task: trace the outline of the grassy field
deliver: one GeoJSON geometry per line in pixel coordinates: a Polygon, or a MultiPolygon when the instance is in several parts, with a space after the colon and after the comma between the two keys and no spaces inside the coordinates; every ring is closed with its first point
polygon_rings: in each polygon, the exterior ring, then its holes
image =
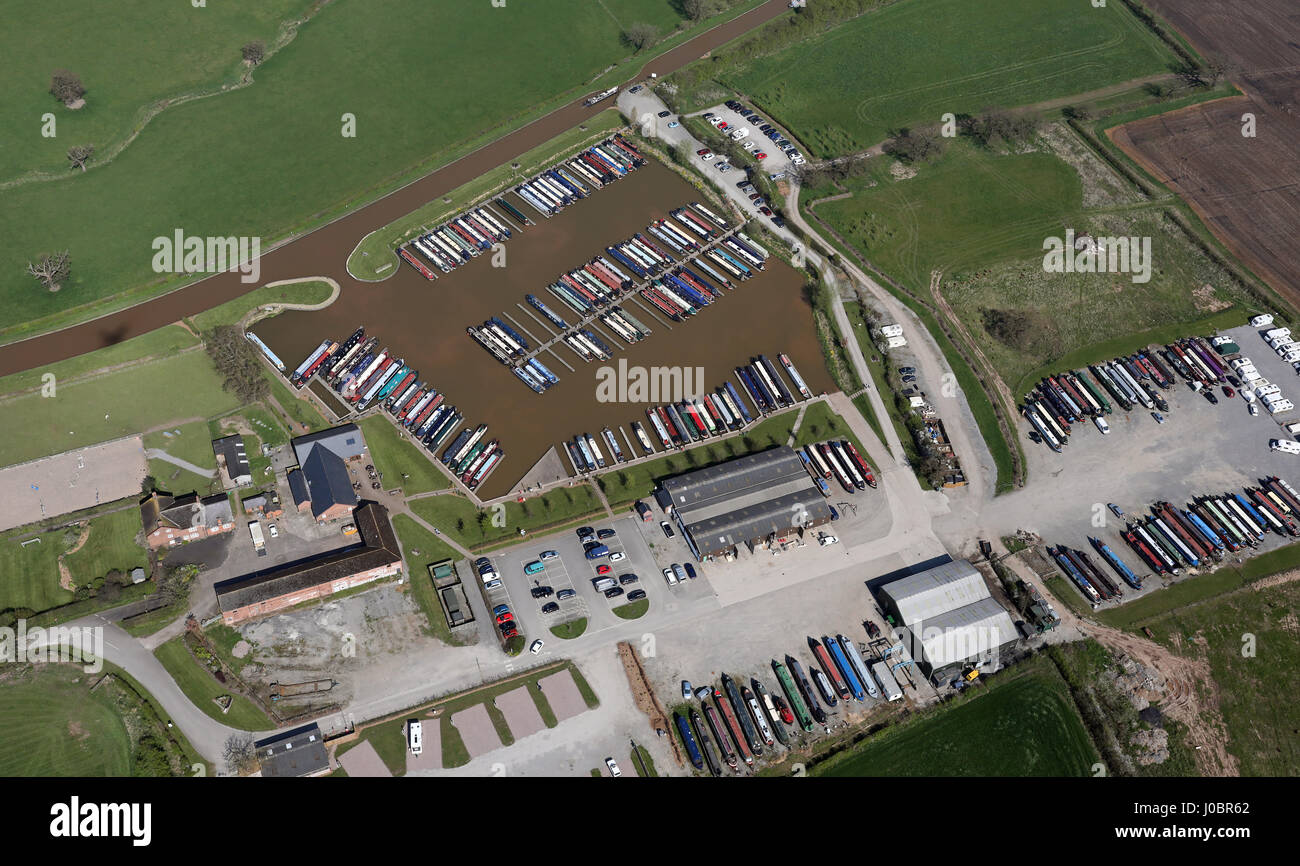
{"type": "Polygon", "coordinates": [[[1148,623],[1156,639],[1191,657],[1204,657],[1209,661],[1219,708],[1228,730],[1228,751],[1237,757],[1242,776],[1295,776],[1300,770],[1300,741],[1294,734],[1300,726],[1300,706],[1291,698],[1300,670],[1300,646],[1297,642],[1297,612],[1300,608],[1300,584],[1294,581],[1262,589],[1245,588],[1198,603],[1188,604],[1148,623]]]}
{"type": "Polygon", "coordinates": [[[155,655],[188,698],[203,712],[212,718],[233,728],[248,731],[265,731],[275,727],[269,718],[248,699],[240,695],[235,695],[228,713],[223,713],[214,701],[217,697],[232,693],[228,687],[220,683],[190,655],[181,636],[168,641],[155,650],[155,655]]]}
{"type": "Polygon", "coordinates": [[[584,484],[573,487],[563,487],[551,490],[539,497],[528,498],[524,503],[512,501],[504,503],[503,520],[494,520],[495,506],[481,511],[461,495],[441,495],[408,501],[411,509],[427,522],[439,528],[456,542],[473,549],[518,538],[518,529],[533,530],[562,525],[593,514],[600,509],[599,499],[589,485],[584,484]]]}
{"type": "MultiPolygon", "coordinates": [[[[466,152],[584,92],[605,76],[624,74],[653,52],[635,58],[621,40],[621,19],[648,20],[666,30],[681,21],[669,0],[603,0],[598,10],[587,4],[439,4],[435,9],[421,0],[392,0],[378,16],[368,3],[345,0],[325,6],[293,39],[256,69],[254,85],[176,106],[158,115],[135,141],[110,163],[51,182],[27,184],[0,191],[0,231],[7,239],[0,261],[0,332],[9,339],[150,297],[189,280],[152,272],[152,239],[181,229],[193,235],[256,236],[267,242],[321,223],[466,152]],[[57,294],[40,291],[23,270],[27,260],[56,246],[71,250],[73,273],[57,294]],[[343,115],[355,116],[355,138],[343,134],[343,115]],[[508,52],[508,62],[483,62],[499,52],[508,52]]],[[[53,103],[44,93],[53,61],[25,27],[9,30],[34,44],[17,72],[32,82],[21,98],[53,103]]],[[[86,37],[112,43],[159,30],[116,15],[86,37]]],[[[193,44],[159,32],[177,63],[190,65],[193,44]]],[[[21,111],[36,128],[38,106],[21,111]]],[[[92,93],[102,80],[82,70],[92,93]]],[[[70,140],[60,134],[60,155],[70,140]]],[[[186,8],[176,14],[210,14],[186,8]]]]}
{"type": "Polygon", "coordinates": [[[767,57],[740,63],[722,62],[715,79],[751,97],[759,109],[793,131],[815,156],[834,156],[861,150],[883,141],[894,128],[939,123],[943,113],[974,114],[989,106],[1018,106],[1053,99],[1167,71],[1174,57],[1119,1],[1100,8],[1081,9],[1075,0],[903,0],[862,16],[813,39],[767,57]]]}
{"type": "Polygon", "coordinates": [[[0,721],[6,733],[0,741],[0,774],[7,776],[128,776],[131,768],[131,741],[123,721],[111,704],[96,694],[88,694],[88,687],[97,677],[83,672],[79,665],[8,666],[0,682],[0,721]]]}
{"type": "Polygon", "coordinates": [[[407,215],[367,235],[361,241],[348,258],[348,271],[359,279],[375,280],[390,277],[401,263],[393,251],[423,228],[430,228],[487,196],[509,187],[512,181],[524,178],[574,152],[582,145],[600,140],[624,123],[618,110],[609,109],[594,116],[579,128],[572,129],[529,151],[510,163],[495,168],[407,215]]]}
{"type": "Polygon", "coordinates": [[[260,306],[274,304],[291,304],[312,306],[325,302],[333,292],[333,288],[324,281],[315,280],[278,286],[265,286],[192,317],[187,320],[195,330],[201,333],[210,330],[218,325],[237,323],[249,312],[260,306]]]}
{"type": "MultiPolygon", "coordinates": [[[[68,604],[74,600],[74,594],[60,588],[58,557],[79,539],[79,530],[75,527],[36,534],[41,542],[22,546],[20,542],[32,536],[30,529],[19,529],[0,534],[0,609],[25,608],[38,612],[68,604]]],[[[139,513],[134,507],[102,515],[90,519],[90,532],[85,544],[80,550],[65,557],[74,585],[82,585],[104,576],[111,568],[127,572],[133,567],[147,565],[147,553],[134,541],[141,528],[139,513]]]]}
{"type": "Polygon", "coordinates": [[[209,417],[230,411],[238,405],[237,397],[222,389],[222,382],[204,351],[190,351],[127,369],[120,369],[89,380],[85,379],[61,386],[56,399],[43,399],[38,392],[0,401],[0,408],[12,429],[22,430],[24,435],[6,437],[0,441],[0,464],[18,463],[86,445],[111,440],[176,420],[192,417],[209,417]]]}
{"type": "Polygon", "coordinates": [[[431,457],[398,432],[396,426],[387,418],[372,414],[359,423],[376,470],[380,474],[385,490],[400,487],[407,496],[447,488],[452,484],[447,477],[435,467],[431,457]]]}
{"type": "Polygon", "coordinates": [[[938,776],[1089,776],[1099,757],[1076,710],[1063,680],[1045,664],[1008,671],[962,699],[913,717],[911,721],[890,727],[854,748],[812,768],[811,775],[842,777],[938,776]]]}
{"type": "Polygon", "coordinates": [[[6,29],[0,37],[0,48],[11,76],[0,98],[0,115],[35,119],[50,111],[56,118],[58,136],[47,138],[33,134],[34,126],[9,125],[0,135],[0,149],[7,153],[1,183],[34,171],[67,174],[66,150],[71,144],[94,143],[98,156],[110,154],[124,143],[159,102],[216,90],[237,83],[243,68],[240,47],[257,38],[271,45],[282,21],[304,14],[312,0],[270,0],[266,2],[214,3],[200,10],[187,3],[159,5],[132,3],[109,6],[89,0],[70,0],[61,7],[59,16],[48,16],[48,6],[34,0],[21,0],[6,6],[6,29]],[[85,108],[69,110],[49,93],[52,71],[62,68],[78,73],[87,91],[85,108]],[[141,41],[137,34],[148,32],[152,38],[141,41]]]}
{"type": "Polygon", "coordinates": [[[392,516],[392,522],[401,544],[410,581],[412,596],[426,617],[431,635],[446,643],[454,643],[447,620],[436,592],[428,566],[447,559],[455,560],[460,557],[457,552],[406,515],[397,514],[392,516]]]}
{"type": "MultiPolygon", "coordinates": [[[[159,449],[172,456],[211,470],[216,470],[216,459],[212,448],[208,424],[203,421],[193,421],[163,430],[155,431],[144,436],[145,449],[159,449]]],[[[160,489],[176,493],[182,493],[196,490],[202,494],[218,489],[219,482],[216,475],[206,478],[160,458],[152,457],[148,459],[150,473],[155,479],[160,489]]]]}
{"type": "Polygon", "coordinates": [[[0,378],[0,396],[16,396],[22,392],[43,387],[43,376],[54,375],[56,390],[77,379],[101,370],[142,362],[147,359],[172,357],[181,351],[199,345],[199,339],[178,325],[171,325],[96,351],[58,362],[0,378]]]}

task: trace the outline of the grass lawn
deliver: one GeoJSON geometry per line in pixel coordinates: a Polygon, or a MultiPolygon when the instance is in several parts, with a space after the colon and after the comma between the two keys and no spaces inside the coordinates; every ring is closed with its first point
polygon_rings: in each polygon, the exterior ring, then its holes
{"type": "MultiPolygon", "coordinates": [[[[621,19],[649,18],[667,29],[682,20],[669,2],[605,0],[595,9],[589,4],[439,4],[435,9],[423,0],[391,0],[378,15],[370,3],[345,0],[324,6],[296,37],[257,68],[253,85],[164,110],[113,162],[56,181],[21,185],[0,192],[0,232],[7,240],[0,258],[0,330],[7,339],[146,299],[190,280],[152,271],[151,239],[182,229],[190,235],[260,236],[266,244],[351,209],[540,115],[649,59],[650,51],[634,58],[620,39],[621,19]],[[53,238],[72,252],[73,271],[58,294],[38,291],[24,269],[27,259],[49,250],[53,238]],[[356,116],[356,137],[343,136],[343,114],[356,116]],[[508,62],[484,62],[509,47],[508,62]]],[[[203,81],[212,78],[203,61],[210,50],[168,25],[140,24],[134,17],[104,13],[100,27],[83,27],[80,15],[65,15],[67,27],[114,48],[105,57],[140,56],[130,67],[147,70],[148,82],[167,80],[143,54],[115,47],[144,31],[157,34],[175,63],[197,68],[203,81]]],[[[14,116],[30,117],[30,132],[11,136],[33,141],[41,107],[54,103],[46,91],[51,67],[64,63],[39,46],[61,42],[30,39],[30,27],[10,27],[14,39],[32,43],[10,69],[28,82],[14,116]]],[[[88,65],[81,71],[93,99],[109,95],[108,79],[88,65]]],[[[173,13],[184,19],[215,13],[186,7],[173,13]]],[[[57,164],[71,134],[59,134],[57,164]]],[[[219,56],[237,58],[224,43],[219,56]]],[[[281,1],[298,10],[307,3],[281,1]]],[[[132,105],[150,97],[135,93],[132,105]]]]}
{"type": "Polygon", "coordinates": [[[271,385],[270,396],[289,416],[288,422],[291,429],[291,435],[295,437],[324,429],[330,426],[322,414],[308,400],[297,397],[286,384],[284,379],[270,368],[264,366],[264,375],[271,385]]]}
{"type": "Polygon", "coordinates": [[[5,736],[0,739],[0,774],[7,776],[128,776],[131,769],[131,741],[123,720],[111,704],[96,693],[89,693],[89,687],[99,676],[84,673],[80,666],[59,664],[34,667],[7,665],[0,689],[0,723],[4,726],[5,736]]]}
{"type": "Polygon", "coordinates": [[[1238,758],[1242,776],[1294,776],[1300,763],[1300,741],[1294,734],[1300,726],[1300,706],[1293,698],[1294,684],[1300,674],[1300,646],[1296,640],[1296,612],[1300,607],[1300,583],[1291,582],[1259,590],[1245,588],[1198,603],[1190,603],[1148,623],[1158,640],[1191,657],[1208,658],[1219,708],[1228,730],[1228,751],[1238,758]]]}
{"type": "Polygon", "coordinates": [[[572,639],[580,636],[585,632],[588,624],[588,620],[585,616],[577,619],[556,625],[550,628],[551,633],[557,637],[563,639],[572,639]]]}
{"type": "MultiPolygon", "coordinates": [[[[144,436],[144,448],[163,450],[169,455],[215,472],[217,465],[206,421],[193,421],[149,433],[144,436]]],[[[162,489],[177,492],[187,492],[196,486],[178,486],[171,482],[173,474],[184,477],[181,485],[192,484],[200,477],[194,473],[159,458],[150,458],[150,469],[162,489]]],[[[206,480],[208,486],[217,483],[214,476],[206,480]]]]}
{"type": "Polygon", "coordinates": [[[220,683],[190,655],[181,636],[168,641],[155,650],[156,656],[192,703],[210,717],[233,728],[248,731],[266,731],[275,727],[269,718],[248,699],[240,695],[235,695],[229,711],[224,714],[214,701],[218,696],[232,694],[228,687],[220,683]]]}
{"type": "Polygon", "coordinates": [[[451,485],[450,480],[438,470],[427,453],[418,448],[407,438],[400,433],[391,421],[379,415],[372,415],[359,422],[374,465],[386,490],[401,487],[406,496],[444,489],[451,485]]]}
{"type": "Polygon", "coordinates": [[[644,747],[637,746],[630,752],[629,759],[631,768],[641,777],[650,778],[658,777],[653,758],[644,747]]]}
{"type": "Polygon", "coordinates": [[[769,56],[747,62],[722,62],[715,78],[750,97],[763,113],[791,129],[816,156],[834,156],[865,149],[885,139],[893,128],[939,122],[943,113],[974,114],[989,106],[1022,106],[1167,71],[1174,56],[1160,41],[1119,2],[1081,12],[1075,0],[902,0],[861,16],[818,37],[769,56]]]}
{"type": "Polygon", "coordinates": [[[114,371],[91,380],[84,380],[59,387],[57,399],[44,399],[37,393],[1,401],[0,408],[12,429],[21,429],[25,435],[6,437],[0,443],[0,464],[17,463],[128,435],[184,417],[212,417],[237,407],[237,397],[222,389],[222,383],[205,352],[198,350],[160,359],[133,368],[114,371]]]}
{"type": "Polygon", "coordinates": [[[428,633],[446,643],[454,643],[449,627],[430,574],[428,565],[448,559],[454,560],[460,558],[458,553],[405,514],[394,514],[391,520],[401,544],[410,581],[412,596],[423,612],[428,622],[428,633]]]}
{"type": "Polygon", "coordinates": [[[649,604],[649,598],[644,598],[612,608],[612,612],[619,617],[626,620],[632,620],[637,619],[643,616],[648,612],[649,604]]]}
{"type": "Polygon", "coordinates": [[[461,495],[455,494],[433,496],[409,501],[410,508],[423,519],[463,545],[472,549],[516,539],[518,527],[530,530],[557,527],[586,517],[600,510],[600,504],[594,491],[587,484],[557,488],[537,497],[528,498],[523,504],[513,501],[505,503],[503,520],[495,521],[492,508],[480,511],[461,495]],[[497,527],[496,522],[505,524],[497,527]]]}
{"type": "MultiPolygon", "coordinates": [[[[33,534],[30,528],[11,530],[0,535],[0,609],[25,608],[38,612],[72,603],[74,595],[59,586],[58,556],[72,545],[64,541],[67,535],[74,545],[80,530],[74,527],[33,534]],[[31,537],[39,538],[40,542],[22,546],[20,542],[31,537]]],[[[127,572],[133,567],[147,565],[147,552],[134,541],[141,528],[139,513],[134,507],[90,518],[90,533],[83,548],[64,558],[75,585],[82,585],[104,576],[111,568],[127,572]]]]}
{"type": "Polygon", "coordinates": [[[602,139],[624,124],[618,110],[608,109],[590,118],[579,128],[569,130],[506,164],[493,169],[405,216],[367,235],[361,241],[348,259],[348,271],[359,279],[376,280],[391,276],[401,263],[395,252],[396,248],[422,230],[430,228],[461,211],[467,206],[510,187],[513,182],[526,177],[577,151],[579,147],[602,139]]]}
{"type": "Polygon", "coordinates": [[[1007,671],[961,698],[889,728],[812,769],[812,775],[844,777],[935,776],[1090,776],[1092,767],[1099,758],[1062,679],[1049,665],[1035,664],[1007,671]]]}
{"type": "Polygon", "coordinates": [[[237,324],[250,311],[263,305],[278,304],[316,305],[324,302],[331,296],[333,289],[328,283],[318,280],[279,286],[265,286],[192,317],[188,320],[197,332],[203,333],[223,324],[237,324]]]}

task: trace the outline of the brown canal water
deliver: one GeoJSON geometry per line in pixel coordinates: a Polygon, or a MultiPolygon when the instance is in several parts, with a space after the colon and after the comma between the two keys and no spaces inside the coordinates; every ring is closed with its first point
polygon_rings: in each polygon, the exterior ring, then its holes
{"type": "MultiPolygon", "coordinates": [[[[346,272],[346,258],[362,237],[497,166],[505,164],[611,106],[608,100],[592,108],[581,105],[588,92],[570,103],[372,203],[307,234],[288,240],[261,256],[262,283],[314,276],[330,276],[348,291],[362,286],[346,272]]],[[[238,273],[220,273],[136,306],[81,324],[0,347],[0,377],[42,366],[115,344],[197,314],[247,293],[252,287],[241,282],[238,273]]],[[[788,11],[785,0],[769,1],[680,45],[647,63],[632,80],[642,80],[652,73],[662,77],[788,11]]]]}
{"type": "Polygon", "coordinates": [[[629,422],[646,422],[644,403],[602,402],[597,399],[598,369],[625,359],[629,368],[664,366],[702,369],[702,388],[711,391],[728,379],[740,390],[733,368],[758,355],[788,354],[814,394],[834,388],[824,366],[801,276],[779,259],[689,319],[668,326],[630,300],[624,306],[654,332],[647,338],[623,350],[606,336],[606,327],[598,322],[594,329],[616,351],[611,362],[584,362],[565,345],[554,349],[577,372],[571,372],[546,352],[539,358],[561,381],[543,394],[534,393],[465,332],[495,315],[519,331],[512,318],[540,340],[553,333],[518,308],[532,292],[571,325],[578,317],[545,289],[561,273],[581,266],[608,246],[645,230],[651,221],[699,197],[698,192],[666,166],[654,161],[547,220],[512,195],[509,200],[537,222],[505,242],[506,267],[493,267],[488,253],[431,282],[404,263],[394,276],[380,283],[348,285],[333,305],[321,311],[284,313],[253,328],[292,371],[326,338],[344,340],[359,326],[415,369],[466,416],[462,429],[488,424],[486,439],[499,439],[507,455],[477,492],[485,500],[507,493],[549,448],[579,433],[590,433],[599,440],[601,427],[624,427],[641,455],[629,422]]]}

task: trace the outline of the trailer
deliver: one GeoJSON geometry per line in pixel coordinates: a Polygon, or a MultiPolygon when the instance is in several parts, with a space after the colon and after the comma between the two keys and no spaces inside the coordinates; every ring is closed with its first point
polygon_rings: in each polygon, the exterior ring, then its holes
{"type": "Polygon", "coordinates": [[[871,672],[879,682],[886,700],[892,702],[903,698],[903,692],[889,668],[883,661],[875,661],[870,667],[871,672]]]}

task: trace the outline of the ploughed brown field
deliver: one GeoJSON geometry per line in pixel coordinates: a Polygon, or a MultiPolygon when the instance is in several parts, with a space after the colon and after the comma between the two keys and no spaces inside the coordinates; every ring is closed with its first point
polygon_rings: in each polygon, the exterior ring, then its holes
{"type": "Polygon", "coordinates": [[[1215,235],[1252,270],[1295,305],[1300,306],[1300,247],[1294,240],[1300,233],[1300,39],[1300,5],[1293,0],[1147,0],[1147,5],[1184,35],[1203,56],[1216,56],[1228,63],[1228,76],[1245,94],[1126,124],[1110,131],[1112,140],[1151,173],[1188,201],[1215,235]],[[1256,137],[1243,136],[1243,114],[1254,114],[1256,137]]]}

